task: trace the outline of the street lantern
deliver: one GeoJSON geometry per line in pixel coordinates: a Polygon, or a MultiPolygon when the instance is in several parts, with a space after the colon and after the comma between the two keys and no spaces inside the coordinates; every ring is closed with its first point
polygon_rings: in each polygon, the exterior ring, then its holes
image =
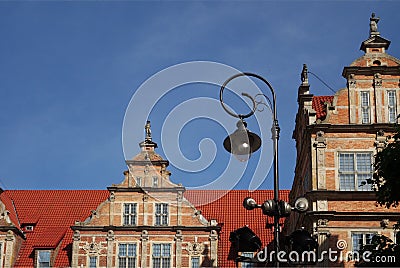
{"type": "MultiPolygon", "coordinates": [[[[264,214],[274,217],[274,249],[276,253],[279,252],[279,239],[280,233],[279,218],[288,216],[293,209],[299,212],[305,212],[308,208],[308,203],[306,198],[296,200],[294,207],[279,199],[279,187],[278,164],[278,143],[280,130],[277,118],[276,99],[275,91],[271,85],[266,79],[259,75],[245,72],[234,75],[226,80],[221,87],[220,92],[220,102],[224,110],[230,115],[239,119],[236,131],[225,139],[223,144],[225,149],[241,161],[246,161],[250,158],[251,154],[259,149],[262,142],[260,137],[256,134],[249,131],[246,124],[245,119],[253,115],[259,104],[266,104],[262,102],[256,102],[255,99],[258,95],[263,95],[270,105],[273,115],[273,123],[271,129],[273,142],[274,184],[274,198],[271,200],[266,200],[262,205],[258,205],[255,200],[249,197],[244,200],[243,204],[245,208],[250,210],[256,208],[261,208],[264,214]],[[242,93],[243,96],[251,100],[253,105],[252,110],[247,114],[236,114],[226,107],[223,100],[223,93],[226,86],[233,80],[243,76],[255,78],[262,81],[268,88],[272,96],[272,101],[264,94],[258,94],[253,97],[246,93],[242,93]]],[[[275,254],[275,267],[280,266],[275,254]]]]}
{"type": "Polygon", "coordinates": [[[247,123],[242,119],[237,122],[237,130],[233,133],[227,137],[225,139],[223,143],[224,148],[229,152],[235,156],[239,161],[244,162],[248,160],[253,152],[257,151],[261,146],[261,138],[256,134],[252,132],[247,129],[247,123]]]}

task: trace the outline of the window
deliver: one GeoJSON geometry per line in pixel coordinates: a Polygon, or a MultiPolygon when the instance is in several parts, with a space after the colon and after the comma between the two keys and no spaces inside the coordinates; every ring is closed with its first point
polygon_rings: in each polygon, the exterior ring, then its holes
{"type": "MultiPolygon", "coordinates": [[[[244,268],[253,268],[254,266],[252,262],[242,262],[241,267],[244,268]]],[[[254,253],[252,252],[242,252],[241,256],[244,257],[246,257],[252,259],[254,257],[254,253]]]]}
{"type": "Polygon", "coordinates": [[[394,91],[389,91],[387,92],[388,98],[388,115],[389,123],[396,123],[396,104],[397,106],[396,97],[396,92],[394,91]]]}
{"type": "Polygon", "coordinates": [[[168,204],[164,203],[160,204],[155,204],[155,225],[159,225],[157,226],[164,225],[168,225],[168,204]]]}
{"type": "Polygon", "coordinates": [[[192,257],[191,260],[191,268],[200,268],[200,257],[192,257]]]}
{"type": "Polygon", "coordinates": [[[339,153],[339,190],[344,191],[356,191],[354,190],[363,191],[368,191],[372,190],[371,185],[365,183],[372,177],[372,153],[366,152],[364,153],[339,153]]]}
{"type": "Polygon", "coordinates": [[[170,267],[171,253],[171,244],[153,244],[153,253],[152,257],[153,263],[153,268],[168,268],[170,267]]]}
{"type": "Polygon", "coordinates": [[[363,245],[371,244],[372,238],[376,233],[352,233],[352,246],[353,252],[359,252],[361,249],[363,245]]]}
{"type": "Polygon", "coordinates": [[[158,187],[158,177],[154,176],[156,177],[153,177],[153,187],[158,187]]]}
{"type": "Polygon", "coordinates": [[[49,250],[38,250],[37,253],[37,267],[50,267],[50,263],[51,251],[49,250]]]}
{"type": "Polygon", "coordinates": [[[97,256],[89,256],[89,268],[96,268],[97,266],[97,256]]]}
{"type": "Polygon", "coordinates": [[[369,124],[370,122],[370,105],[369,96],[369,92],[365,91],[364,91],[362,92],[361,93],[361,110],[362,120],[362,124],[369,124]]]}
{"type": "Polygon", "coordinates": [[[118,261],[118,267],[121,268],[135,268],[136,266],[136,244],[119,244],[118,261]]]}
{"type": "Polygon", "coordinates": [[[137,204],[135,203],[126,203],[125,205],[124,203],[123,220],[123,225],[136,225],[136,214],[137,204]]]}
{"type": "Polygon", "coordinates": [[[142,186],[142,178],[138,176],[137,178],[136,176],[136,182],[137,186],[142,186]]]}

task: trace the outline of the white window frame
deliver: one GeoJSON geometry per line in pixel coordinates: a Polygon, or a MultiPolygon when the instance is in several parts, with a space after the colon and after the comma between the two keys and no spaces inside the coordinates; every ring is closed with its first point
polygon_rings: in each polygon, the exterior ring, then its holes
{"type": "Polygon", "coordinates": [[[352,252],[360,252],[358,251],[362,249],[360,248],[356,250],[355,248],[353,235],[362,235],[362,240],[363,240],[361,244],[360,243],[360,247],[367,244],[367,235],[371,235],[372,236],[368,239],[372,239],[373,236],[378,234],[378,232],[374,231],[352,231],[351,234],[351,246],[352,252]]]}
{"type": "Polygon", "coordinates": [[[168,203],[155,203],[154,206],[154,225],[157,226],[168,226],[169,224],[169,207],[168,203]],[[158,211],[158,206],[160,207],[159,212],[158,211]],[[157,222],[158,220],[159,218],[159,223],[157,222]],[[165,213],[165,209],[166,207],[166,211],[165,213]]]}
{"type": "Polygon", "coordinates": [[[95,267],[97,268],[99,265],[99,257],[96,255],[89,255],[87,261],[87,266],[88,268],[92,268],[94,266],[91,266],[91,258],[95,258],[95,262],[96,261],[94,268],[95,267]]]}
{"type": "Polygon", "coordinates": [[[361,91],[360,94],[360,107],[361,123],[364,124],[370,124],[371,122],[371,113],[370,96],[370,92],[368,91],[361,91]],[[364,96],[368,97],[367,98],[366,100],[367,102],[368,103],[364,104],[364,96]],[[365,119],[367,120],[364,120],[365,119]]]}
{"type": "Polygon", "coordinates": [[[125,226],[136,226],[137,224],[137,207],[138,207],[137,203],[123,203],[122,208],[122,225],[125,226]],[[127,213],[126,208],[126,207],[129,206],[128,211],[127,213]]]}
{"type": "Polygon", "coordinates": [[[199,255],[195,256],[191,256],[190,261],[190,268],[198,268],[202,267],[201,264],[201,256],[199,255]],[[198,259],[198,266],[193,266],[193,259],[198,259]]]}
{"type": "MultiPolygon", "coordinates": [[[[248,262],[241,262],[241,267],[244,268],[252,268],[254,267],[254,263],[248,262]]],[[[255,253],[253,252],[241,252],[241,254],[240,255],[245,257],[254,258],[255,253]]]]}
{"type": "Polygon", "coordinates": [[[140,187],[142,186],[142,177],[138,176],[136,178],[136,185],[140,187]]]}
{"type": "Polygon", "coordinates": [[[51,255],[52,251],[50,250],[36,250],[36,267],[51,267],[51,257],[52,257],[51,255]],[[40,253],[43,253],[41,252],[46,253],[44,252],[49,253],[49,262],[48,260],[49,266],[41,266],[40,263],[40,253]]]}
{"type": "Polygon", "coordinates": [[[158,187],[159,185],[159,178],[157,176],[153,176],[152,179],[152,187],[158,187]]]}
{"type": "Polygon", "coordinates": [[[158,243],[152,243],[151,250],[151,267],[156,268],[172,268],[173,252],[173,244],[171,243],[165,242],[162,242],[158,243]],[[169,245],[169,263],[167,267],[163,266],[163,248],[165,245],[169,245]],[[156,245],[160,245],[160,256],[155,256],[154,253],[154,246],[156,245]],[[160,261],[160,266],[155,266],[155,262],[154,261],[155,257],[159,257],[160,261]]]}
{"type": "Polygon", "coordinates": [[[387,92],[387,96],[388,118],[388,122],[391,123],[396,123],[397,115],[397,95],[395,90],[388,90],[387,92]],[[389,95],[393,94],[393,103],[391,103],[390,98],[391,96],[389,95]]]}
{"type": "Polygon", "coordinates": [[[120,242],[118,245],[117,249],[116,262],[116,267],[117,267],[121,268],[120,263],[120,258],[124,257],[126,260],[125,267],[122,268],[128,268],[129,266],[129,261],[127,261],[131,258],[134,258],[134,262],[133,263],[135,268],[138,267],[138,248],[138,244],[133,242],[120,242]],[[126,255],[124,256],[120,256],[120,245],[126,245],[126,255]],[[134,256],[128,255],[128,251],[129,245],[134,245],[135,250],[134,251],[134,256]]]}
{"type": "Polygon", "coordinates": [[[341,191],[373,191],[372,187],[368,184],[361,186],[362,181],[358,178],[365,175],[370,175],[372,179],[373,170],[372,166],[373,162],[373,151],[339,151],[337,154],[337,158],[338,190],[341,191]],[[364,171],[359,169],[358,166],[357,156],[362,154],[368,154],[370,157],[370,162],[371,164],[370,171],[364,171]],[[353,163],[353,171],[348,171],[342,170],[340,165],[341,155],[352,155],[353,163]],[[354,175],[354,189],[349,189],[342,187],[341,178],[342,175],[354,175]]]}

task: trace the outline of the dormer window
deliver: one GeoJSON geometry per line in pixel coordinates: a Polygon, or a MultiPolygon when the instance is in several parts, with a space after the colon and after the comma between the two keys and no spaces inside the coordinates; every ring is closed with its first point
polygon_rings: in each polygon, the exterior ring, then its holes
{"type": "Polygon", "coordinates": [[[24,227],[25,232],[33,232],[34,230],[34,226],[32,225],[28,225],[24,227]]]}
{"type": "Polygon", "coordinates": [[[51,251],[49,250],[37,250],[37,267],[51,267],[50,263],[51,257],[51,251]]]}

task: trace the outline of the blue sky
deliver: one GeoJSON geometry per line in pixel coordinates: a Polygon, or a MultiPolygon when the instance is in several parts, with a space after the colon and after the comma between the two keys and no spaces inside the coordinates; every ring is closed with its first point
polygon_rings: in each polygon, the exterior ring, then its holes
{"type": "MultiPolygon", "coordinates": [[[[343,68],[362,55],[359,47],[362,41],[368,38],[369,18],[373,11],[381,19],[378,25],[382,36],[392,41],[388,54],[400,57],[398,1],[188,1],[147,2],[137,1],[58,1],[0,2],[0,148],[0,187],[7,189],[102,189],[122,180],[125,168],[122,135],[125,111],[136,90],[153,75],[173,65],[194,61],[210,61],[226,64],[239,70],[257,73],[267,78],[277,91],[278,117],[281,128],[280,151],[280,184],[282,189],[290,189],[293,180],[295,160],[295,144],[291,138],[297,109],[297,89],[300,83],[300,73],[303,63],[307,63],[310,70],[335,89],[345,88],[345,79],[340,76],[343,68]]],[[[214,178],[216,173],[221,174],[229,156],[221,148],[225,133],[218,122],[202,118],[191,122],[184,127],[179,138],[182,153],[189,159],[196,159],[200,154],[198,144],[205,137],[212,139],[217,156],[209,167],[200,172],[185,172],[171,165],[172,180],[190,187],[214,178]]],[[[156,103],[149,117],[152,122],[153,139],[160,145],[158,152],[165,155],[160,141],[171,137],[161,137],[163,123],[168,113],[187,98],[218,98],[218,88],[193,85],[182,94],[178,89],[156,103]]],[[[133,127],[132,142],[137,145],[142,139],[144,122],[131,120],[129,124],[133,127]]],[[[311,90],[314,95],[331,95],[331,91],[315,78],[310,77],[311,90]]],[[[235,187],[246,189],[255,167],[251,162],[259,153],[250,159],[248,168],[235,187]]],[[[272,188],[271,176],[266,175],[260,188],[272,188]]],[[[256,133],[257,127],[249,119],[249,128],[256,133]]],[[[128,155],[140,151],[136,146],[128,155]]]]}

